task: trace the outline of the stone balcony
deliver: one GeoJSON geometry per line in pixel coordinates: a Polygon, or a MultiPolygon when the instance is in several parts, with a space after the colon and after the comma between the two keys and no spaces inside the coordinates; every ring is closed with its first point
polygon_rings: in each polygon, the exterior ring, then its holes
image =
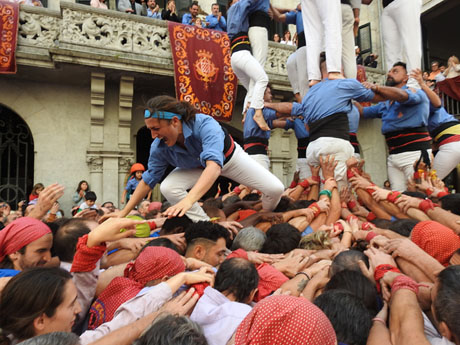
{"type": "MultiPolygon", "coordinates": [[[[139,16],[135,16],[115,11],[98,9],[83,5],[70,2],[60,2],[60,11],[51,9],[28,6],[21,6],[17,58],[18,64],[47,68],[56,68],[61,63],[81,65],[106,69],[111,69],[156,75],[173,76],[173,64],[167,22],[139,16]]],[[[265,69],[275,89],[286,91],[291,90],[287,76],[286,65],[287,58],[295,49],[294,47],[270,42],[268,56],[265,69]]],[[[370,80],[380,81],[381,73],[375,70],[368,70],[370,80]]]]}

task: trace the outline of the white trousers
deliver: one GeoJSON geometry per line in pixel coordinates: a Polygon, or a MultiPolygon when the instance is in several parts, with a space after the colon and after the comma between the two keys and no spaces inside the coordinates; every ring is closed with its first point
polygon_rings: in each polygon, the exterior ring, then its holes
{"type": "Polygon", "coordinates": [[[289,80],[293,89],[293,93],[295,94],[299,93],[302,99],[305,96],[309,89],[307,66],[306,62],[307,60],[306,46],[303,46],[290,55],[287,61],[286,66],[289,80]]]}
{"type": "Polygon", "coordinates": [[[264,154],[249,154],[249,157],[256,161],[258,163],[265,168],[265,169],[270,170],[270,160],[268,156],[264,154]]]}
{"type": "Polygon", "coordinates": [[[399,61],[404,61],[407,65],[407,71],[409,72],[415,68],[421,68],[421,58],[422,50],[420,17],[422,2],[421,0],[395,0],[382,10],[381,24],[387,69],[390,70],[394,64],[399,61]]]}
{"type": "Polygon", "coordinates": [[[354,16],[353,11],[350,5],[345,4],[341,4],[342,22],[342,64],[345,78],[356,79],[357,75],[357,70],[355,50],[355,41],[353,29],[354,25],[354,16]]]}
{"type": "MultiPolygon", "coordinates": [[[[421,155],[421,151],[409,151],[396,154],[390,154],[387,160],[388,176],[391,186],[392,190],[397,191],[405,191],[407,188],[407,181],[413,177],[414,171],[414,163],[419,160],[421,155]]],[[[427,150],[429,155],[431,155],[431,149],[427,150]]]]}
{"type": "Polygon", "coordinates": [[[443,179],[455,168],[460,164],[460,142],[452,142],[440,146],[438,151],[434,159],[433,163],[433,167],[436,171],[438,178],[443,179]]]}
{"type": "Polygon", "coordinates": [[[298,158],[296,162],[296,171],[299,171],[299,179],[302,180],[312,176],[311,170],[309,164],[308,166],[307,159],[305,158],[298,158]]]}
{"type": "MultiPolygon", "coordinates": [[[[239,145],[235,143],[235,150],[231,159],[224,166],[222,170],[221,175],[229,178],[237,182],[262,192],[262,200],[263,208],[269,210],[273,210],[278,204],[285,187],[280,180],[269,171],[263,167],[249,156],[239,145]]],[[[160,191],[171,204],[176,204],[187,196],[187,191],[193,187],[203,172],[203,169],[189,169],[175,168],[163,181],[160,186],[160,191]]],[[[209,218],[199,204],[195,203],[187,213],[187,216],[194,221],[205,220],[209,220],[209,218]]]]}
{"type": "Polygon", "coordinates": [[[307,60],[308,76],[309,80],[321,80],[321,75],[319,61],[319,57],[322,50],[323,42],[325,43],[327,63],[327,72],[341,72],[342,46],[342,36],[341,25],[342,21],[341,14],[341,4],[339,0],[301,0],[303,22],[305,30],[307,53],[307,60]]]}
{"type": "Polygon", "coordinates": [[[353,146],[346,140],[330,137],[321,137],[311,142],[310,142],[307,148],[307,164],[315,166],[320,165],[320,156],[334,155],[335,159],[338,163],[334,172],[335,178],[340,188],[347,185],[347,173],[346,161],[353,156],[354,152],[353,146]]]}
{"type": "MultiPolygon", "coordinates": [[[[268,83],[268,77],[264,70],[251,53],[250,51],[242,50],[232,54],[231,59],[231,65],[234,72],[243,86],[247,91],[247,97],[249,97],[248,101],[251,102],[251,107],[255,109],[262,109],[264,105],[264,101],[263,98],[266,87],[268,83]],[[252,92],[252,97],[248,96],[250,93],[250,83],[253,82],[254,84],[252,92]]],[[[246,109],[246,103],[243,108],[246,109]]]]}

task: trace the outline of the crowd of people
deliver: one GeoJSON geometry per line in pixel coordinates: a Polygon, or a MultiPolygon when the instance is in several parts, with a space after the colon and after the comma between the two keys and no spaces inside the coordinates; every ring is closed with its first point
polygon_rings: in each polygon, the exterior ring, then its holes
{"type": "MultiPolygon", "coordinates": [[[[244,146],[240,146],[213,117],[198,113],[192,105],[169,96],[154,96],[145,104],[144,121],[153,138],[147,167],[137,163],[132,166],[119,210],[109,199],[100,203],[86,180],[80,181],[73,196],[74,210],[64,214],[58,203],[64,192],[64,186],[36,184],[29,197],[15,213],[7,203],[0,203],[0,344],[186,345],[191,344],[234,345],[279,344],[357,345],[438,344],[460,344],[460,194],[451,194],[442,181],[460,162],[460,122],[443,108],[438,96],[425,81],[419,65],[421,57],[413,47],[419,29],[420,0],[385,0],[382,21],[395,26],[385,28],[386,59],[389,69],[385,86],[357,81],[353,38],[360,15],[355,1],[303,0],[295,10],[275,8],[266,0],[231,0],[225,25],[231,42],[231,65],[247,93],[244,103],[244,146]],[[269,10],[275,20],[297,25],[298,48],[288,62],[295,102],[275,102],[263,67],[267,58],[269,10]],[[382,131],[388,146],[388,181],[380,188],[366,171],[357,136],[360,118],[382,118],[382,131]],[[298,140],[296,173],[288,188],[270,171],[268,148],[271,128],[293,129],[298,140]],[[149,193],[158,183],[165,202],[149,202],[149,193]],[[401,37],[394,37],[399,25],[405,24],[401,37]]],[[[137,14],[136,2],[125,10],[137,14]]],[[[191,5],[189,20],[193,21],[195,9],[191,5]]],[[[449,72],[457,70],[454,61],[449,72]]]]}

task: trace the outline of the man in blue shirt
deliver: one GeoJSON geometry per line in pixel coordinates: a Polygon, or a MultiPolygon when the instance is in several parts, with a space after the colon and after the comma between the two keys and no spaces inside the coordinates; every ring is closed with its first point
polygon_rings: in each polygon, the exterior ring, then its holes
{"type": "MultiPolygon", "coordinates": [[[[413,177],[414,170],[413,163],[422,158],[426,164],[430,164],[431,144],[431,138],[427,128],[429,113],[429,101],[426,95],[422,90],[408,88],[406,84],[409,78],[406,68],[406,64],[401,62],[396,62],[388,73],[386,85],[398,88],[406,95],[402,100],[394,102],[387,101],[363,109],[362,116],[366,118],[382,118],[382,132],[385,136],[389,152],[387,164],[388,168],[388,177],[393,190],[402,191],[406,190],[407,184],[407,180],[413,177]]],[[[379,86],[373,85],[372,90],[379,90],[379,86]]]]}
{"type": "Polygon", "coordinates": [[[158,19],[162,19],[160,9],[155,0],[148,0],[147,5],[147,12],[146,16],[151,18],[158,19]]]}
{"type": "Polygon", "coordinates": [[[352,99],[360,102],[367,101],[380,101],[386,99],[390,99],[402,101],[405,96],[404,92],[396,88],[382,87],[376,90],[370,90],[361,84],[355,79],[341,79],[331,80],[327,79],[326,57],[322,53],[320,64],[323,80],[319,83],[313,86],[304,98],[301,103],[273,103],[264,105],[274,109],[278,112],[295,116],[301,115],[309,128],[310,141],[307,150],[307,164],[312,165],[320,165],[320,156],[334,155],[337,162],[335,177],[340,186],[346,185],[346,161],[354,155],[354,150],[349,141],[349,128],[348,115],[352,110],[352,99]]]}
{"type": "Polygon", "coordinates": [[[219,31],[226,31],[227,26],[225,18],[219,10],[219,6],[217,3],[213,3],[211,7],[211,14],[209,14],[206,18],[206,27],[210,29],[213,29],[219,31]]]}
{"type": "Polygon", "coordinates": [[[189,8],[189,13],[184,14],[182,18],[182,24],[194,25],[195,22],[197,18],[199,9],[198,1],[193,1],[190,7],[189,8]]]}

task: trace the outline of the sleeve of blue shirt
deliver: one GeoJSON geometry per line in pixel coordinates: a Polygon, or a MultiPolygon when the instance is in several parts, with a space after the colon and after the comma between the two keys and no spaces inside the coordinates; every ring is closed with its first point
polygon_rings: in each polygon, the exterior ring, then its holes
{"type": "Polygon", "coordinates": [[[143,181],[147,184],[152,188],[154,188],[156,184],[160,181],[167,168],[169,164],[166,160],[162,158],[162,156],[158,147],[161,141],[161,140],[157,138],[153,142],[151,146],[149,159],[148,162],[148,170],[143,173],[142,177],[143,181]]]}
{"type": "Polygon", "coordinates": [[[206,17],[206,22],[210,24],[207,27],[211,29],[215,29],[218,26],[219,22],[216,17],[215,17],[211,14],[206,17]]]}
{"type": "Polygon", "coordinates": [[[227,29],[227,25],[225,17],[222,15],[220,19],[220,24],[221,28],[225,31],[227,29]]]}
{"type": "Polygon", "coordinates": [[[199,123],[196,122],[194,129],[194,137],[196,135],[195,131],[198,131],[198,135],[201,140],[203,150],[200,155],[200,161],[202,166],[206,167],[206,161],[214,161],[223,168],[224,152],[224,142],[225,136],[223,131],[218,122],[208,115],[204,120],[199,123]]]}
{"type": "Polygon", "coordinates": [[[294,129],[294,121],[290,120],[291,119],[286,119],[286,123],[284,128],[285,130],[294,129]]]}
{"type": "Polygon", "coordinates": [[[363,109],[363,117],[366,118],[381,118],[382,114],[382,109],[383,103],[379,103],[379,104],[373,106],[365,107],[363,109]]]}
{"type": "Polygon", "coordinates": [[[187,13],[183,15],[182,20],[182,24],[190,24],[191,16],[191,14],[187,13]]]}
{"type": "Polygon", "coordinates": [[[292,106],[291,115],[294,116],[300,116],[304,115],[303,112],[303,105],[301,103],[293,102],[292,106]]]}
{"type": "Polygon", "coordinates": [[[408,95],[408,99],[405,101],[400,103],[402,104],[409,105],[413,105],[421,103],[423,99],[424,93],[424,91],[420,90],[416,90],[418,91],[414,92],[409,89],[404,89],[404,90],[408,95]]]}
{"type": "Polygon", "coordinates": [[[273,129],[273,120],[277,120],[276,111],[272,109],[266,108],[263,112],[264,118],[266,121],[268,126],[272,129],[273,129]]]}
{"type": "Polygon", "coordinates": [[[354,79],[344,79],[338,84],[338,88],[350,92],[350,97],[359,102],[367,102],[373,100],[375,96],[374,92],[370,90],[365,88],[361,83],[354,79]]]}
{"type": "Polygon", "coordinates": [[[297,15],[296,11],[291,11],[286,13],[285,14],[286,19],[285,22],[287,24],[291,24],[295,25],[296,23],[296,19],[297,15]]]}

